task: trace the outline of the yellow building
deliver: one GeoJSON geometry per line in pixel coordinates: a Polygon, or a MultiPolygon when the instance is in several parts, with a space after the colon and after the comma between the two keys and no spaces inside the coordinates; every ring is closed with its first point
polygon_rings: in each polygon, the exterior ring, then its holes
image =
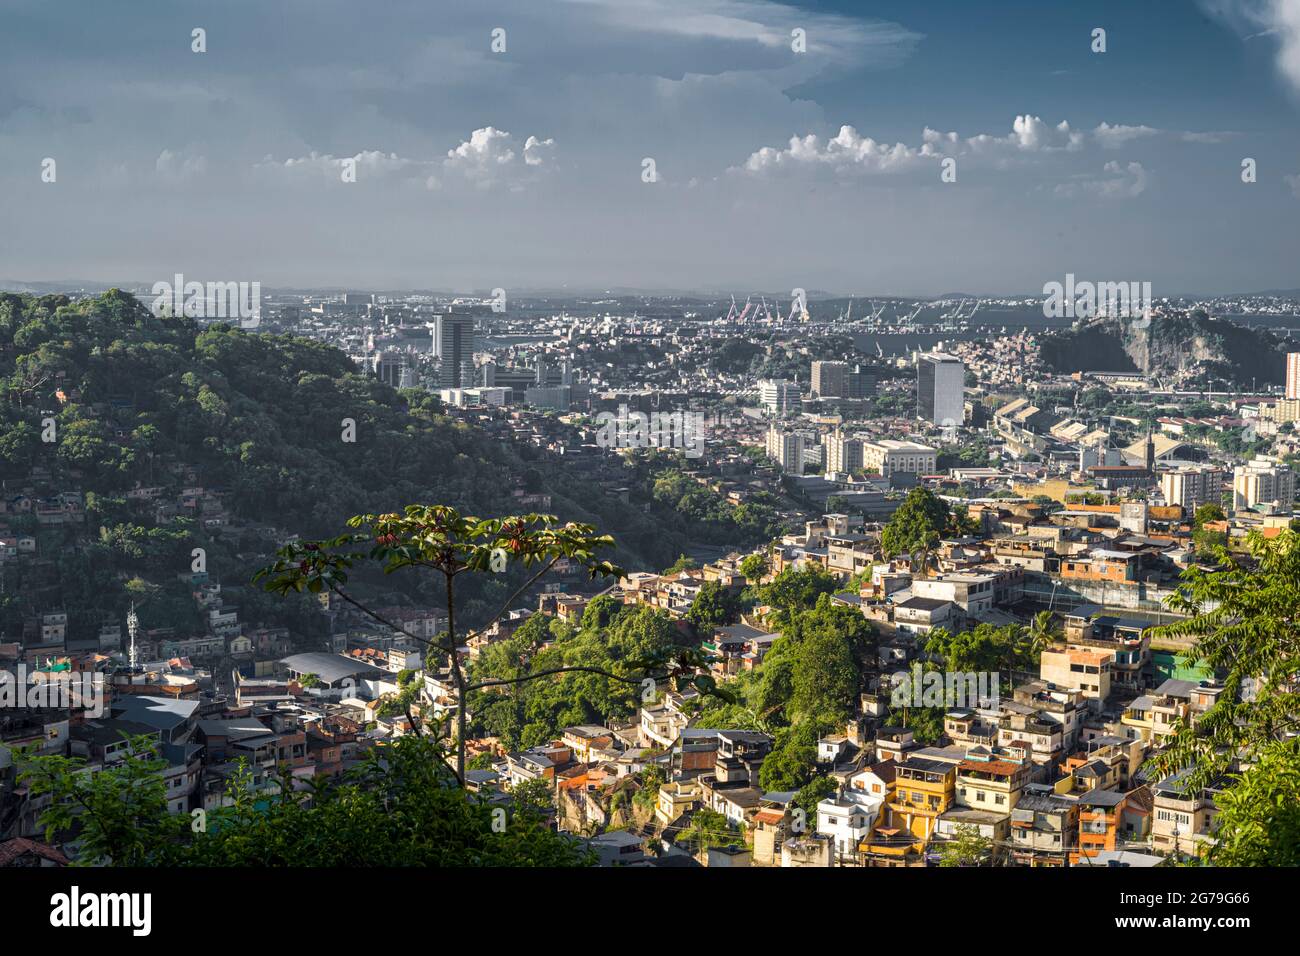
{"type": "Polygon", "coordinates": [[[920,854],[935,830],[938,817],[954,805],[957,765],[936,760],[914,758],[896,767],[893,796],[886,804],[881,818],[860,848],[868,858],[884,858],[880,862],[889,862],[889,858],[902,863],[910,854],[920,854]]]}

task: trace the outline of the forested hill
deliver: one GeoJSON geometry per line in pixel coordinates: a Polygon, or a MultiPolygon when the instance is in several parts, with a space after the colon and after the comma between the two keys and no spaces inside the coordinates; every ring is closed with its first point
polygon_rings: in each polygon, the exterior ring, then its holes
{"type": "Polygon", "coordinates": [[[22,491],[46,496],[69,490],[88,493],[86,534],[93,536],[116,502],[137,486],[163,486],[173,493],[190,484],[226,490],[228,507],[237,518],[315,537],[341,532],[345,518],[361,511],[394,509],[416,501],[446,503],[483,516],[522,510],[510,498],[522,475],[536,491],[552,493],[552,510],[565,518],[588,521],[615,535],[621,547],[615,559],[632,566],[665,567],[685,546],[681,535],[663,531],[637,510],[607,498],[573,478],[557,458],[512,445],[488,437],[439,413],[438,400],[422,392],[400,392],[363,374],[336,348],[292,337],[250,333],[220,325],[203,328],[187,318],[157,317],[130,295],[116,290],[71,304],[65,296],[0,295],[0,475],[8,498],[22,491]],[[54,418],[57,441],[42,441],[43,420],[54,418]],[[344,418],[355,421],[356,442],[342,440],[344,418]]]}

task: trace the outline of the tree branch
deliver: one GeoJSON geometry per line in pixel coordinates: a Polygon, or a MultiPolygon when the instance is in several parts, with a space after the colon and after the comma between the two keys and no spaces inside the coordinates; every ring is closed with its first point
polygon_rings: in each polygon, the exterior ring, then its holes
{"type": "Polygon", "coordinates": [[[668,677],[667,673],[657,676],[648,674],[642,677],[627,677],[615,674],[598,668],[585,666],[570,666],[540,672],[513,679],[493,680],[465,687],[466,692],[492,686],[513,685],[551,675],[572,672],[579,672],[590,673],[631,684],[640,684],[646,679],[664,679],[668,677]]]}

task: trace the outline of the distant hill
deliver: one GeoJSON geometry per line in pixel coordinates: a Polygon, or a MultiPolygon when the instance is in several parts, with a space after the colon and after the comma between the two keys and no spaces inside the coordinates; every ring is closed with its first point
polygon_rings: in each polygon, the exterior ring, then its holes
{"type": "MultiPolygon", "coordinates": [[[[343,351],[295,337],[248,333],[220,324],[201,329],[192,319],[155,316],[131,295],[115,290],[73,303],[64,295],[24,296],[0,293],[0,478],[7,496],[22,492],[39,498],[80,491],[86,497],[86,525],[41,527],[43,557],[56,559],[37,602],[28,593],[23,609],[0,597],[0,611],[18,613],[66,603],[72,612],[123,608],[120,575],[143,574],[156,584],[186,569],[195,537],[210,534],[191,520],[156,522],[153,504],[125,497],[136,486],[164,488],[163,503],[190,485],[219,490],[237,526],[223,536],[246,558],[219,571],[227,584],[246,584],[258,558],[279,543],[247,530],[267,526],[311,538],[339,534],[347,517],[357,513],[394,510],[413,502],[444,503],[481,516],[548,509],[565,519],[587,522],[614,536],[619,549],[608,557],[631,568],[665,568],[695,540],[675,513],[658,514],[606,495],[562,457],[471,428],[442,414],[438,399],[422,391],[400,392],[358,371],[343,351]],[[100,525],[128,527],[113,537],[114,573],[89,559],[100,525]],[[551,495],[551,508],[520,507],[515,491],[551,495]],[[355,443],[342,440],[344,418],[355,422],[355,443]],[[41,440],[52,417],[58,440],[41,440]]],[[[8,518],[37,534],[34,515],[8,518]]],[[[483,593],[504,590],[507,581],[480,582],[483,593]]]]}
{"type": "Polygon", "coordinates": [[[1072,329],[1046,333],[1040,342],[1043,361],[1056,372],[1097,371],[1131,371],[1156,375],[1198,372],[1242,386],[1276,384],[1284,382],[1283,340],[1270,331],[1242,326],[1227,320],[1213,318],[1199,311],[1153,317],[1148,328],[1135,328],[1130,320],[1098,319],[1072,329]]]}

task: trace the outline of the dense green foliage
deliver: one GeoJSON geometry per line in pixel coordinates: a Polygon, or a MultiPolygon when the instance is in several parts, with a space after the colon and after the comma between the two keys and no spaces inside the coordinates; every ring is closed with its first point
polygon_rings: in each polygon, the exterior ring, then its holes
{"type": "Polygon", "coordinates": [[[1212,707],[1192,723],[1179,721],[1169,747],[1154,757],[1155,769],[1162,774],[1185,773],[1188,790],[1216,783],[1228,788],[1215,799],[1222,808],[1218,845],[1210,852],[1210,862],[1231,865],[1294,865],[1300,817],[1296,809],[1300,783],[1300,752],[1294,736],[1300,724],[1300,691],[1295,678],[1300,669],[1300,587],[1300,535],[1288,529],[1270,541],[1254,531],[1248,539],[1249,557],[1219,554],[1216,567],[1189,567],[1168,606],[1189,618],[1155,629],[1153,635],[1195,639],[1184,658],[1203,661],[1208,668],[1222,675],[1223,690],[1212,707]]]}
{"type": "MultiPolygon", "coordinates": [[[[857,610],[833,603],[829,594],[835,581],[819,567],[801,571],[786,568],[772,583],[761,588],[765,602],[781,609],[772,616],[779,622],[781,637],[774,642],[759,668],[739,676],[726,686],[737,699],[733,702],[707,700],[695,722],[695,727],[757,730],[774,735],[775,745],[760,769],[760,784],[767,790],[800,791],[815,780],[816,742],[824,734],[842,732],[854,713],[864,674],[871,668],[877,650],[874,629],[857,610]]],[[[819,789],[805,795],[811,800],[819,789]]]]}
{"type": "Polygon", "coordinates": [[[547,822],[548,794],[524,788],[500,808],[457,787],[436,744],[425,738],[407,737],[375,750],[341,782],[326,782],[295,792],[287,776],[276,788],[258,790],[246,769],[231,780],[223,806],[200,817],[168,814],[160,764],[144,738],[133,743],[134,756],[89,775],[77,772],[77,761],[55,757],[32,757],[22,765],[23,779],[56,799],[40,820],[50,838],[79,824],[83,861],[123,866],[281,867],[476,866],[588,866],[594,859],[579,842],[553,831],[547,822]]]}
{"type": "MultiPolygon", "coordinates": [[[[330,346],[285,335],[256,334],[218,324],[204,328],[190,318],[154,315],[132,296],[117,290],[73,303],[62,294],[38,297],[0,294],[0,479],[31,481],[38,496],[76,490],[85,493],[86,525],[38,526],[33,515],[12,519],[16,530],[38,534],[40,555],[60,555],[53,565],[12,571],[5,585],[10,595],[41,589],[41,607],[64,605],[77,632],[95,625],[106,612],[120,616],[131,598],[123,583],[137,577],[154,589],[140,608],[141,624],[189,630],[195,623],[184,610],[189,589],[175,578],[189,569],[192,547],[208,550],[208,570],[227,587],[246,581],[245,569],[292,533],[315,538],[333,531],[341,515],[394,510],[411,501],[442,501],[469,513],[503,514],[513,512],[514,475],[523,475],[525,489],[552,495],[551,510],[564,519],[593,524],[619,536],[615,560],[637,566],[661,566],[686,547],[694,517],[669,527],[600,493],[558,456],[494,438],[443,415],[437,398],[414,390],[399,392],[359,371],[344,353],[330,346]],[[192,485],[219,490],[225,510],[244,527],[203,529],[193,515],[155,514],[155,503],[125,497],[136,486],[162,488],[158,502],[169,503],[192,485]],[[355,441],[344,441],[345,418],[355,423],[355,441]],[[41,440],[52,417],[55,441],[41,440]]],[[[464,619],[471,623],[505,598],[520,579],[511,574],[481,577],[466,589],[464,619]]],[[[255,608],[300,631],[309,627],[306,603],[264,601],[255,608]]],[[[8,634],[38,607],[30,597],[0,605],[0,624],[8,634]]],[[[726,518],[727,532],[764,527],[750,507],[726,518]]],[[[236,597],[245,613],[259,600],[251,591],[236,597]]]]}
{"type": "Polygon", "coordinates": [[[652,490],[652,513],[655,520],[666,530],[689,534],[691,540],[700,543],[742,547],[748,547],[769,541],[783,532],[783,527],[776,514],[776,500],[763,493],[744,503],[734,505],[722,495],[683,472],[672,457],[652,454],[646,457],[647,479],[652,490]]]}
{"type": "MultiPolygon", "coordinates": [[[[630,673],[630,665],[671,649],[674,644],[674,625],[663,612],[643,607],[624,606],[603,595],[591,601],[577,629],[557,619],[535,614],[508,639],[488,646],[470,668],[469,679],[474,684],[492,680],[511,680],[562,667],[585,666],[615,673],[630,673]]],[[[590,672],[569,672],[505,687],[490,687],[469,694],[470,735],[495,736],[511,750],[539,745],[555,739],[564,727],[632,717],[641,703],[642,685],[637,681],[625,682],[590,672]]]]}
{"type": "Polygon", "coordinates": [[[913,560],[917,567],[924,567],[928,555],[938,544],[943,534],[948,530],[951,516],[948,506],[925,487],[919,486],[912,489],[903,503],[891,517],[881,536],[881,545],[884,555],[889,558],[907,556],[913,560]]]}

